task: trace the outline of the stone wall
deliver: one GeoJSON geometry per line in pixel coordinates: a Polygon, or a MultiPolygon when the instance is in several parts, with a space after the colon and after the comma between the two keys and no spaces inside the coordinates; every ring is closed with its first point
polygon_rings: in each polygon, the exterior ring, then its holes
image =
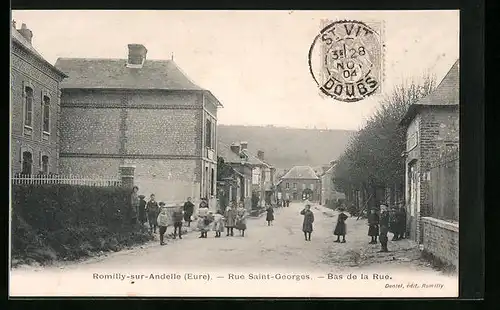
{"type": "Polygon", "coordinates": [[[424,251],[431,254],[444,263],[458,267],[459,247],[459,226],[458,224],[445,221],[430,217],[421,217],[423,236],[423,243],[424,251]]]}

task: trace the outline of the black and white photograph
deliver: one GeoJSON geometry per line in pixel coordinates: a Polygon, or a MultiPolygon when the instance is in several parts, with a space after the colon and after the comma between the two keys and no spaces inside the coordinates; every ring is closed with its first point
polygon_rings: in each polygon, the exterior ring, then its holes
{"type": "Polygon", "coordinates": [[[9,296],[101,297],[384,297],[458,297],[459,289],[460,10],[327,11],[296,10],[206,10],[15,10],[11,11],[10,184],[9,296]]]}

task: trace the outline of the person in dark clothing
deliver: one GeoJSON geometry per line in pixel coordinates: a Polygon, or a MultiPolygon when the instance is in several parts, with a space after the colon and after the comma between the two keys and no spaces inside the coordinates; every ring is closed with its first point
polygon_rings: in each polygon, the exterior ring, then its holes
{"type": "Polygon", "coordinates": [[[342,207],[340,208],[339,209],[340,213],[338,216],[338,218],[336,226],[334,230],[334,235],[338,236],[337,237],[337,238],[336,242],[346,243],[345,237],[346,233],[346,227],[345,220],[349,217],[344,213],[345,209],[342,207]],[[339,240],[342,235],[342,241],[339,240]]]}
{"type": "Polygon", "coordinates": [[[128,214],[130,218],[131,224],[133,224],[137,223],[137,219],[138,213],[137,213],[139,205],[140,200],[138,196],[138,192],[139,188],[135,185],[132,190],[131,196],[131,200],[130,202],[131,206],[128,210],[128,214]]]}
{"type": "Polygon", "coordinates": [[[397,240],[398,228],[396,216],[396,209],[395,207],[391,207],[389,211],[389,232],[393,234],[392,242],[393,241],[397,240]]]}
{"type": "Polygon", "coordinates": [[[371,240],[368,244],[377,244],[377,238],[379,234],[379,215],[377,214],[377,210],[371,208],[371,212],[368,217],[368,226],[369,224],[368,234],[371,238],[371,240]]]}
{"type": "Polygon", "coordinates": [[[151,232],[156,234],[156,230],[158,226],[157,223],[157,218],[160,212],[160,209],[158,203],[155,199],[155,195],[151,193],[150,198],[146,206],[146,211],[151,232]]]}
{"type": "Polygon", "coordinates": [[[290,199],[287,199],[286,202],[286,207],[289,207],[290,205],[290,199]]]}
{"type": "Polygon", "coordinates": [[[159,226],[160,245],[165,245],[164,238],[164,236],[170,223],[170,221],[167,208],[165,207],[165,203],[160,201],[159,206],[159,213],[156,220],[159,226]]]}
{"type": "Polygon", "coordinates": [[[387,236],[389,229],[389,213],[386,205],[381,205],[380,224],[380,233],[379,238],[381,245],[381,250],[378,252],[388,252],[387,244],[388,242],[388,236],[387,236]]]}
{"type": "Polygon", "coordinates": [[[405,230],[406,222],[406,216],[404,212],[402,207],[397,210],[395,215],[396,219],[396,230],[393,241],[394,240],[400,240],[403,238],[405,230]]]}
{"type": "Polygon", "coordinates": [[[306,204],[304,209],[299,214],[304,215],[303,226],[302,231],[303,229],[305,240],[307,241],[311,241],[311,236],[313,229],[314,215],[312,211],[309,209],[311,208],[310,204],[306,204]]]}
{"type": "Polygon", "coordinates": [[[178,233],[179,239],[182,239],[182,232],[181,232],[183,217],[183,210],[182,212],[183,207],[179,207],[173,212],[172,217],[172,219],[174,227],[174,230],[173,239],[176,239],[177,231],[178,233]]]}
{"type": "Polygon", "coordinates": [[[267,209],[266,210],[267,213],[266,218],[267,223],[268,221],[268,226],[272,226],[271,225],[274,219],[274,211],[272,207],[272,206],[269,205],[267,209]]]}
{"type": "Polygon", "coordinates": [[[183,207],[184,215],[184,220],[187,224],[188,228],[189,226],[190,228],[191,218],[194,212],[194,205],[191,201],[191,197],[188,197],[186,202],[185,202],[183,207]]]}
{"type": "Polygon", "coordinates": [[[146,203],[148,203],[144,200],[145,198],[145,196],[144,195],[140,195],[138,196],[140,200],[139,201],[138,211],[137,212],[139,216],[139,221],[143,226],[146,221],[147,221],[146,212],[146,203]]]}

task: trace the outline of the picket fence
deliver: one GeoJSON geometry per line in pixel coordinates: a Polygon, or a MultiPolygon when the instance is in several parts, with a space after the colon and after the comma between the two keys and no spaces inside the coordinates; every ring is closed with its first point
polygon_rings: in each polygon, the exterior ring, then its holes
{"type": "Polygon", "coordinates": [[[12,184],[34,185],[57,184],[75,185],[79,185],[101,187],[106,187],[121,186],[121,180],[114,178],[90,177],[86,177],[70,175],[28,175],[18,174],[11,177],[12,184]]]}

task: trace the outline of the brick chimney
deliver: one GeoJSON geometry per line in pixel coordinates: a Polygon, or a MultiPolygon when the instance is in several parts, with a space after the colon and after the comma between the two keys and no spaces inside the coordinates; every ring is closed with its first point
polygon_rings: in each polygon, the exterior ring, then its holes
{"type": "Polygon", "coordinates": [[[241,150],[246,150],[248,147],[248,142],[244,141],[242,141],[241,140],[240,145],[241,150]]]}
{"type": "Polygon", "coordinates": [[[31,44],[32,42],[33,34],[31,30],[27,28],[26,24],[23,23],[20,29],[18,29],[18,32],[31,44]]]}
{"type": "Polygon", "coordinates": [[[238,155],[240,154],[240,145],[236,143],[233,143],[230,147],[232,152],[238,155]]]}
{"type": "Polygon", "coordinates": [[[264,158],[264,151],[260,150],[258,150],[257,155],[258,159],[262,160],[263,162],[264,158]]]}
{"type": "Polygon", "coordinates": [[[147,51],[147,50],[144,45],[140,44],[128,44],[128,56],[127,67],[132,68],[142,68],[143,65],[146,59],[147,51]]]}

